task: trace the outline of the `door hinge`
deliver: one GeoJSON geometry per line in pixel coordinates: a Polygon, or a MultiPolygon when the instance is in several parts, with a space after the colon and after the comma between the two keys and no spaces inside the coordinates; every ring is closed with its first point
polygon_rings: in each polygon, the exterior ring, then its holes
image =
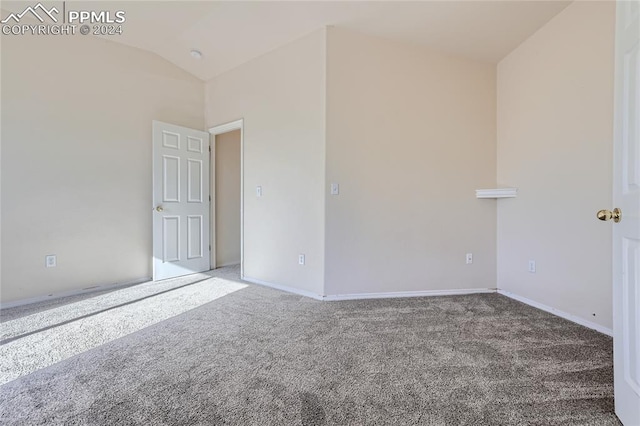
{"type": "Polygon", "coordinates": [[[212,151],[211,146],[209,146],[209,151],[211,154],[212,151]]]}
{"type": "Polygon", "coordinates": [[[211,251],[211,245],[209,245],[209,251],[211,251]]]}
{"type": "Polygon", "coordinates": [[[209,202],[211,202],[211,197],[209,194],[209,202]]]}

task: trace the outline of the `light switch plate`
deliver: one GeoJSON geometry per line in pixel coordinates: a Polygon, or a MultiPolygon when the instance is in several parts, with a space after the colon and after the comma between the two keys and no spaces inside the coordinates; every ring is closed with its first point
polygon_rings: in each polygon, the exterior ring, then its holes
{"type": "Polygon", "coordinates": [[[48,268],[57,266],[57,259],[56,255],[48,255],[46,256],[45,257],[45,266],[48,268]]]}

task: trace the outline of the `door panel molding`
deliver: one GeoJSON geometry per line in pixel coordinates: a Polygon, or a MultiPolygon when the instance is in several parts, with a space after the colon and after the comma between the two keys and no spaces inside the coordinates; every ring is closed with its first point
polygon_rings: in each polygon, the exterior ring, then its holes
{"type": "Polygon", "coordinates": [[[640,425],[640,73],[640,1],[617,1],[616,6],[615,105],[614,123],[613,206],[621,210],[621,220],[617,223],[610,223],[613,228],[613,272],[614,372],[615,412],[624,425],[640,425]]]}
{"type": "Polygon", "coordinates": [[[209,247],[209,226],[210,222],[209,191],[209,133],[157,121],[152,121],[153,163],[153,271],[153,281],[210,270],[210,259],[206,254],[209,247]]]}

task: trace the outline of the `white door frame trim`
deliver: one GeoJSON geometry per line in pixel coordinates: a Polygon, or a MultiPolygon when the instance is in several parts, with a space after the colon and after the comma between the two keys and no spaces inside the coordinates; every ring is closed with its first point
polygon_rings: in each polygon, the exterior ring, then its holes
{"type": "MultiPolygon", "coordinates": [[[[211,166],[215,166],[215,136],[235,130],[240,130],[240,241],[240,278],[244,280],[244,119],[240,119],[209,128],[209,132],[212,136],[210,162],[212,162],[211,166]]],[[[216,268],[216,251],[215,228],[215,185],[210,189],[211,197],[211,217],[214,223],[211,224],[211,269],[216,268]]],[[[210,168],[215,174],[215,169],[211,167],[210,168]]]]}

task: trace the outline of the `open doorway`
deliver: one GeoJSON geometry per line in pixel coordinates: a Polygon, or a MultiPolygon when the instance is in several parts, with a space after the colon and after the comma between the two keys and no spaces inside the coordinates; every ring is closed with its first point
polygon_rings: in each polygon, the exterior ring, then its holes
{"type": "Polygon", "coordinates": [[[240,275],[243,276],[242,260],[243,256],[243,225],[242,221],[243,201],[242,192],[243,178],[243,147],[242,120],[215,127],[209,130],[212,135],[211,154],[211,269],[235,265],[240,265],[240,275]]]}
{"type": "Polygon", "coordinates": [[[215,161],[214,171],[215,175],[214,191],[215,201],[212,196],[214,208],[212,225],[215,226],[215,251],[211,251],[215,258],[211,261],[215,268],[240,264],[241,257],[240,248],[240,130],[235,130],[221,134],[215,136],[215,154],[212,149],[212,161],[215,161]]]}

